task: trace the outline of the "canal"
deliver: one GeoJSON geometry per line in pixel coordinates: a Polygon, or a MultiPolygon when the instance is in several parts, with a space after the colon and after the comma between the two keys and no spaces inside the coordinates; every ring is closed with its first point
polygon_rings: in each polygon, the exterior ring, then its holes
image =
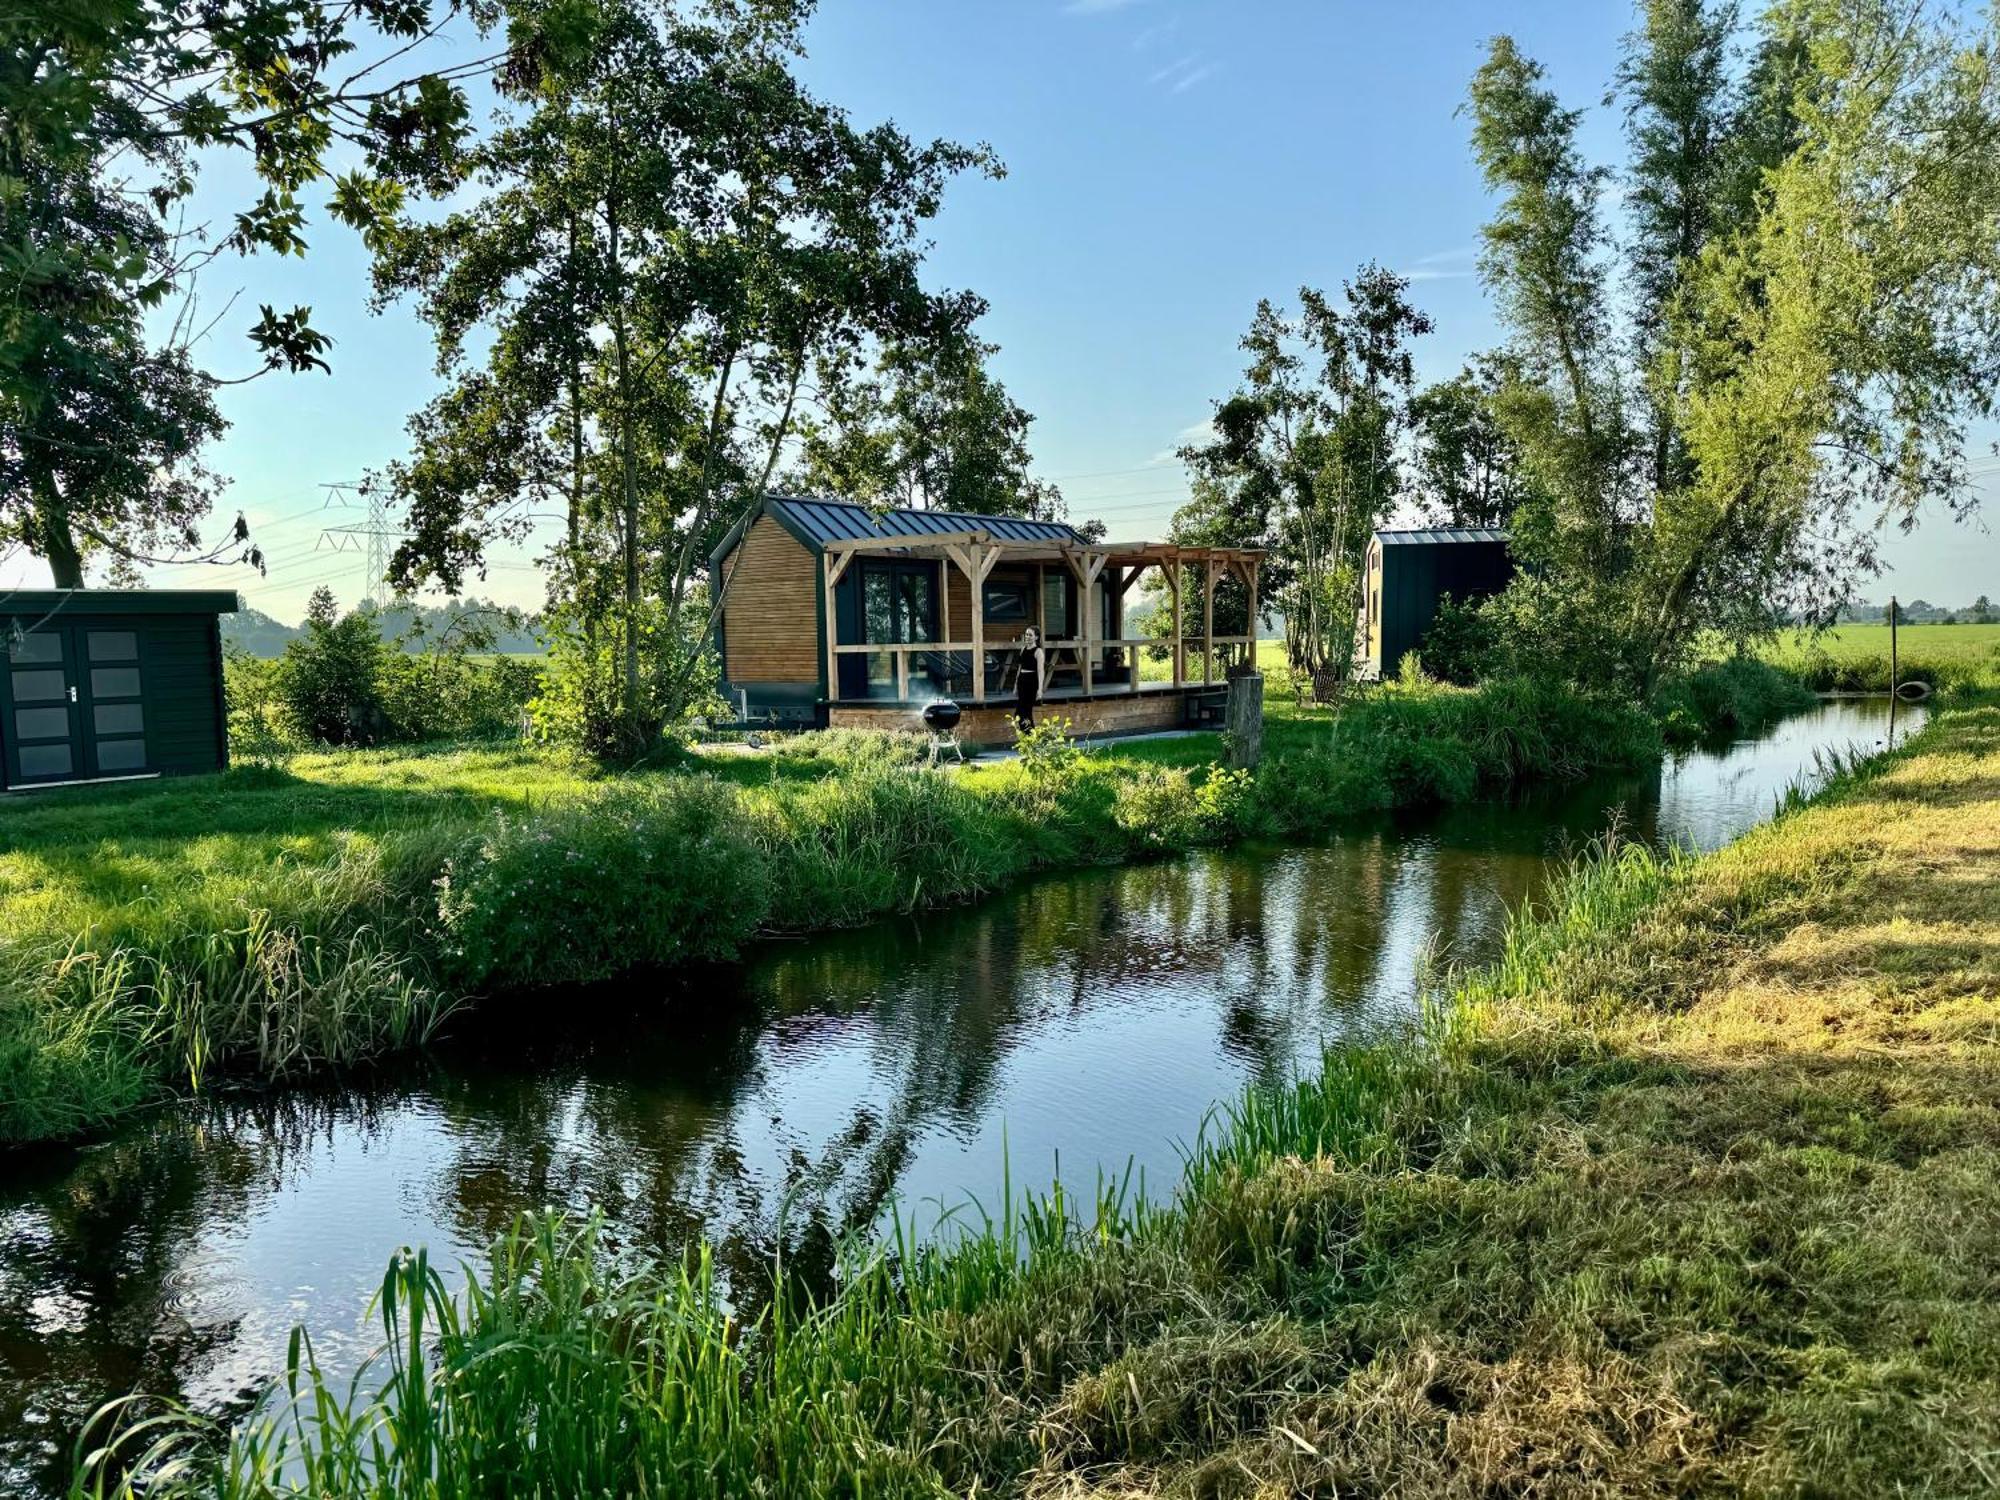
{"type": "Polygon", "coordinates": [[[823,1256],[841,1231],[876,1220],[892,1200],[921,1216],[998,1191],[1005,1168],[1019,1184],[1131,1171],[1155,1198],[1171,1190],[1181,1150],[1221,1101],[1310,1067],[1325,1047],[1406,1024],[1426,962],[1474,963],[1493,953],[1509,910],[1535,895],[1566,856],[1615,822],[1628,837],[1711,849],[1768,817],[1787,784],[1813,776],[1816,752],[1875,746],[1919,723],[1922,711],[1848,699],[1791,719],[1765,738],[1680,755],[1643,775],[1342,827],[1321,844],[1248,847],[1171,862],[1050,877],[966,909],[761,949],[749,963],[483,1008],[429,1057],[340,1086],[222,1098],[162,1113],[88,1146],[0,1157],[0,1493],[59,1494],[80,1420],[102,1400],[139,1389],[224,1415],[243,1411],[282,1365],[290,1329],[303,1323],[329,1366],[357,1363],[378,1335],[362,1312],[396,1246],[427,1244],[438,1263],[476,1256],[524,1210],[554,1205],[602,1211],[618,1243],[671,1251],[704,1234],[736,1275],[773,1255],[823,1256]]]}

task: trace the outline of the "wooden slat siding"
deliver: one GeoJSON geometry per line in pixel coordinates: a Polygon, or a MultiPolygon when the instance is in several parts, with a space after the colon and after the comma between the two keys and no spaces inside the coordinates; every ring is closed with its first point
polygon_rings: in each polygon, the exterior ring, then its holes
{"type": "Polygon", "coordinates": [[[141,687],[148,769],[170,774],[194,774],[218,771],[224,765],[223,726],[218,722],[215,675],[221,668],[214,655],[212,621],[198,617],[159,616],[139,619],[91,621],[92,628],[136,628],[140,636],[141,687]]]}
{"type": "Polygon", "coordinates": [[[769,515],[759,516],[724,565],[732,573],[724,606],[725,680],[744,683],[812,683],[821,672],[816,605],[820,581],[814,556],[769,515]]]}

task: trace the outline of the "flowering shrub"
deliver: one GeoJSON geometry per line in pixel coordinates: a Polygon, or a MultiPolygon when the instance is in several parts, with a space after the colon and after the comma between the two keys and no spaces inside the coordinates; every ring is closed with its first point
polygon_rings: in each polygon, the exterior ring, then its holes
{"type": "Polygon", "coordinates": [[[609,785],[525,816],[498,815],[474,852],[451,862],[437,884],[446,964],[471,989],[594,980],[641,965],[730,958],[759,925],[769,905],[769,873],[733,788],[708,776],[692,776],[637,785],[609,785]]]}

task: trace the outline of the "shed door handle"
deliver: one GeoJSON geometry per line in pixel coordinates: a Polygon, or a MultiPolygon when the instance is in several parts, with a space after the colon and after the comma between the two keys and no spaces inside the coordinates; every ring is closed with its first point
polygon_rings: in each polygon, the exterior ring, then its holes
{"type": "Polygon", "coordinates": [[[78,701],[78,690],[76,686],[72,685],[68,687],[68,697],[70,702],[75,703],[78,701]]]}

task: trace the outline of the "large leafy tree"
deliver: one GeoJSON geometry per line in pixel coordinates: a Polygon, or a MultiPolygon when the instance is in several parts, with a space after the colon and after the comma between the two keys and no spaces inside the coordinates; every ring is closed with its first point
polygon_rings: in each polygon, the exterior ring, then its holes
{"type": "Polygon", "coordinates": [[[937,212],[944,183],[960,169],[990,164],[986,152],[942,141],[920,146],[889,126],[862,129],[802,88],[791,71],[802,7],[778,2],[684,12],[645,0],[601,0],[578,8],[568,47],[509,73],[495,130],[464,153],[452,211],[435,220],[407,218],[383,233],[377,277],[381,297],[412,296],[435,331],[446,391],[412,421],[413,456],[381,477],[407,508],[412,536],[396,555],[398,581],[459,587],[494,542],[519,533],[538,508],[553,507],[566,526],[552,558],[552,623],[571,661],[583,736],[601,751],[636,754],[689,699],[727,583],[700,584],[708,551],[770,484],[796,434],[807,375],[865,345],[958,341],[981,306],[975,297],[932,295],[919,285],[920,226],[937,212]]]}
{"type": "Polygon", "coordinates": [[[1248,357],[1243,383],[1214,411],[1215,440],[1188,446],[1180,454],[1195,476],[1195,499],[1176,519],[1176,540],[1248,544],[1262,538],[1273,551],[1265,583],[1286,617],[1288,662],[1324,696],[1336,693],[1351,673],[1365,548],[1372,531],[1392,511],[1401,481],[1401,447],[1410,419],[1413,367],[1409,341],[1431,329],[1430,319],[1408,303],[1406,279],[1372,264],[1345,285],[1340,303],[1311,288],[1302,288],[1297,319],[1262,301],[1241,344],[1248,357]]]}
{"type": "Polygon", "coordinates": [[[898,343],[879,349],[868,367],[862,351],[840,350],[820,371],[821,398],[805,428],[801,469],[804,484],[878,504],[975,514],[1016,515],[1058,520],[1066,513],[1059,488],[1032,475],[1027,433],[1035,418],[1015,401],[987,367],[995,348],[967,337],[919,344],[898,343]]]}
{"type": "Polygon", "coordinates": [[[1502,361],[1489,354],[1464,367],[1458,375],[1423,388],[1410,402],[1411,451],[1411,487],[1418,503],[1431,521],[1448,526],[1488,528],[1506,526],[1525,494],[1519,454],[1494,415],[1493,401],[1506,379],[1502,361]]]}
{"type": "Polygon", "coordinates": [[[2000,364],[2000,98],[1995,25],[1906,0],[1779,0],[1744,27],[1730,9],[1690,0],[1649,0],[1620,75],[1632,133],[1630,242],[1614,257],[1597,212],[1606,173],[1582,160],[1570,112],[1508,38],[1497,39],[1471,90],[1474,149],[1498,202],[1481,267],[1511,327],[1510,377],[1491,403],[1532,484],[1515,515],[1516,547],[1528,569],[1503,607],[1522,642],[1580,676],[1624,678],[1643,691],[1708,629],[1749,637],[1783,613],[1822,613],[1873,561],[1867,538],[1882,520],[1911,521],[1926,500],[1969,505],[1964,456],[1969,424],[1991,414],[2000,364]],[[1734,45],[1749,51],[1746,68],[1725,66],[1734,45]]]}
{"type": "MultiPolygon", "coordinates": [[[[92,553],[131,563],[162,553],[199,554],[199,529],[219,486],[199,465],[201,447],[222,429],[214,388],[267,370],[324,368],[327,345],[304,308],[260,310],[246,367],[212,371],[200,360],[195,278],[220,256],[263,250],[303,254],[307,190],[328,182],[333,213],[369,225],[388,201],[384,165],[412,170],[447,159],[462,133],[465,108],[460,80],[496,65],[504,51],[441,71],[410,67],[412,51],[445,22],[464,14],[475,28],[493,23],[498,8],[418,0],[224,0],[195,6],[162,0],[45,0],[0,14],[0,396],[0,538],[45,558],[59,586],[78,587],[92,553]],[[203,164],[232,153],[250,161],[257,186],[212,229],[186,216],[203,164]],[[352,158],[348,173],[333,180],[327,164],[337,151],[352,158]]],[[[241,525],[219,552],[240,551],[241,525]]]]}

